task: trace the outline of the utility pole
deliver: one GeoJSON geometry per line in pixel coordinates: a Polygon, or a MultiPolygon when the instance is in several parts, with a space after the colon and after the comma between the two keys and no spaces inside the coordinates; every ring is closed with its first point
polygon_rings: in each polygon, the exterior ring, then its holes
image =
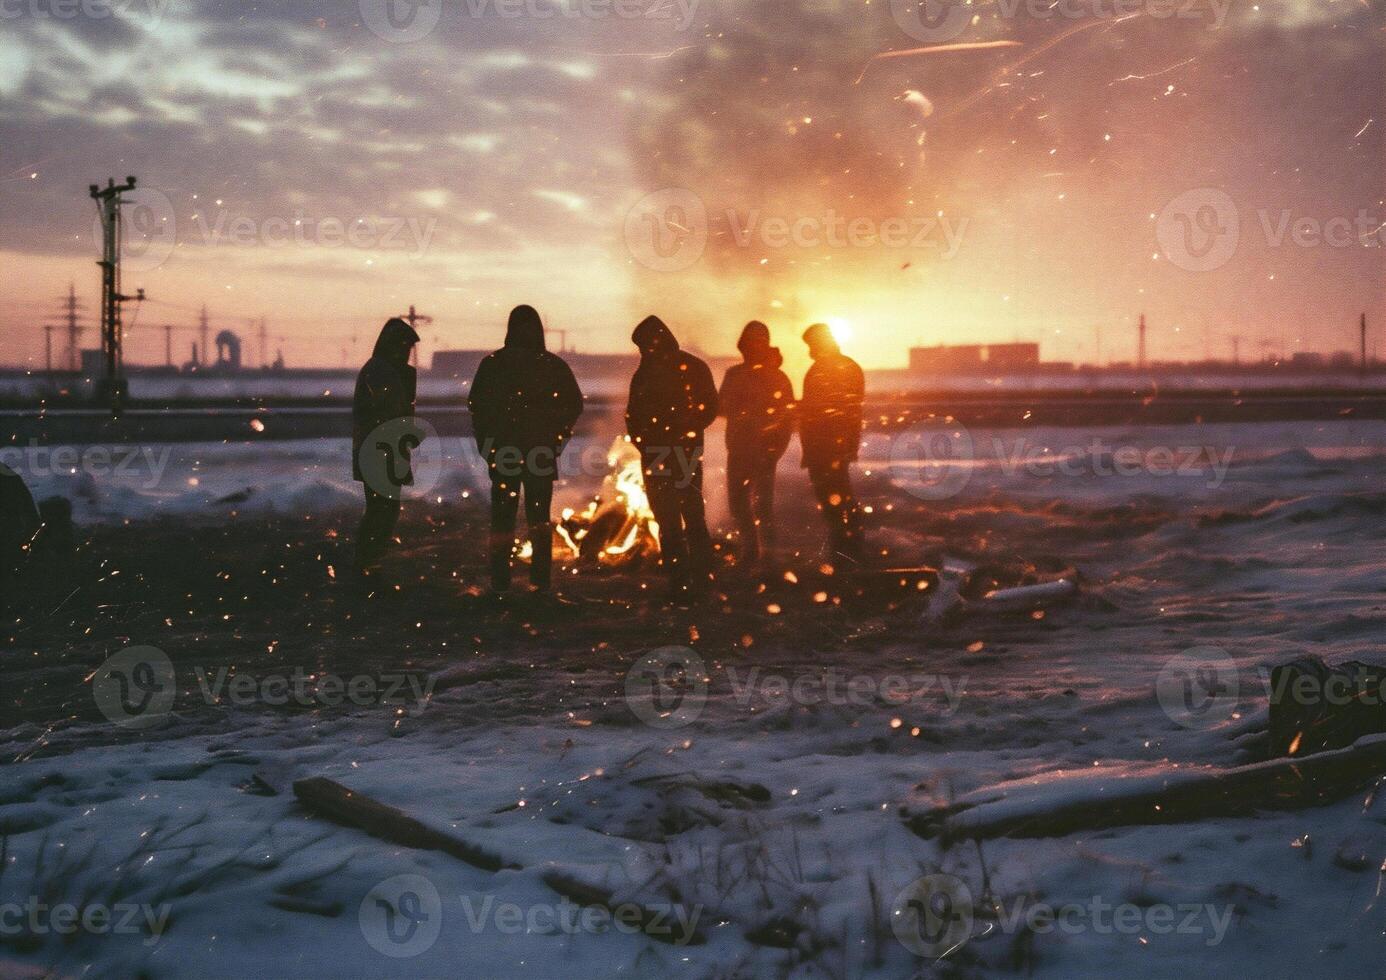
{"type": "Polygon", "coordinates": [[[70,282],[68,296],[64,299],[67,340],[67,368],[74,373],[80,369],[80,337],[83,328],[78,324],[78,312],[81,308],[78,303],[75,291],[75,283],[70,282]]]}
{"type": "MultiPolygon", "coordinates": [[[[428,324],[433,324],[433,317],[426,315],[417,312],[415,306],[411,303],[408,313],[402,318],[418,333],[417,328],[419,323],[428,324]]],[[[418,364],[418,357],[419,345],[416,344],[411,350],[411,362],[416,368],[418,364]]]]}
{"type": "Polygon", "coordinates": [[[1102,327],[1100,322],[1094,326],[1095,334],[1095,345],[1094,366],[1101,367],[1102,357],[1102,327]]]}
{"type": "Polygon", "coordinates": [[[267,369],[268,365],[268,356],[267,343],[268,339],[267,328],[267,318],[263,315],[259,318],[258,332],[258,336],[260,352],[261,370],[267,369]]]}
{"type": "Polygon", "coordinates": [[[1367,347],[1367,324],[1365,312],[1362,312],[1360,320],[1360,370],[1362,375],[1365,376],[1368,370],[1367,347]]]}
{"type": "Polygon", "coordinates": [[[145,298],[143,289],[138,290],[135,296],[123,295],[120,290],[121,211],[124,202],[121,196],[136,189],[136,177],[130,176],[123,185],[116,185],[112,178],[105,189],[96,184],[90,185],[90,195],[97,204],[103,233],[103,257],[98,263],[102,270],[102,296],[101,319],[102,347],[105,364],[105,375],[98,390],[108,396],[113,416],[120,416],[126,392],[122,353],[123,331],[122,308],[126,301],[141,301],[145,298]]]}
{"type": "Polygon", "coordinates": [[[166,324],[163,328],[165,332],[165,359],[166,365],[169,369],[174,368],[172,352],[172,337],[173,325],[166,324]]]}
{"type": "Polygon", "coordinates": [[[1137,368],[1143,370],[1147,367],[1146,318],[1144,312],[1139,317],[1138,330],[1137,368]]]}
{"type": "Polygon", "coordinates": [[[199,369],[205,366],[207,362],[209,346],[209,318],[207,306],[203,304],[200,314],[199,320],[200,342],[195,359],[196,365],[199,369]]]}
{"type": "Polygon", "coordinates": [[[45,373],[51,375],[53,371],[52,346],[52,333],[57,328],[53,325],[45,325],[43,328],[45,335],[45,373]]]}
{"type": "Polygon", "coordinates": [[[1240,364],[1240,344],[1243,338],[1241,335],[1233,334],[1231,338],[1233,353],[1233,362],[1234,366],[1240,364]]]}

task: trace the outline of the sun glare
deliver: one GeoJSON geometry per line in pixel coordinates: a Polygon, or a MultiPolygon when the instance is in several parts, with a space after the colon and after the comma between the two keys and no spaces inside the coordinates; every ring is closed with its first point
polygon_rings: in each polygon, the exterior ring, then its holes
{"type": "Polygon", "coordinates": [[[841,317],[828,317],[826,322],[838,343],[845,345],[853,339],[854,333],[851,322],[841,317]]]}

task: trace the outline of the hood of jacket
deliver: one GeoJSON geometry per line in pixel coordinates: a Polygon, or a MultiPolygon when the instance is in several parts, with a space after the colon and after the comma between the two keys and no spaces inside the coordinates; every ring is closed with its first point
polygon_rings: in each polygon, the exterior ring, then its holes
{"type": "Polygon", "coordinates": [[[392,317],[382,328],[373,350],[373,357],[404,363],[408,362],[410,350],[420,339],[415,330],[404,320],[392,317]]]}
{"type": "Polygon", "coordinates": [[[840,354],[841,350],[837,340],[832,333],[831,329],[827,324],[817,323],[807,328],[802,336],[804,341],[809,347],[811,356],[815,358],[840,354]]]}
{"type": "Polygon", "coordinates": [[[769,328],[761,321],[751,321],[744,329],[738,341],[737,346],[747,365],[753,367],[766,367],[777,370],[783,363],[783,358],[778,348],[771,346],[769,328]]]}
{"type": "Polygon", "coordinates": [[[542,351],[546,349],[544,328],[539,314],[532,306],[522,305],[516,307],[510,314],[504,346],[508,348],[517,348],[538,351],[542,351]]]}
{"type": "Polygon", "coordinates": [[[657,351],[675,351],[679,349],[679,344],[668,326],[657,316],[651,315],[642,320],[632,333],[632,340],[644,355],[657,351]]]}

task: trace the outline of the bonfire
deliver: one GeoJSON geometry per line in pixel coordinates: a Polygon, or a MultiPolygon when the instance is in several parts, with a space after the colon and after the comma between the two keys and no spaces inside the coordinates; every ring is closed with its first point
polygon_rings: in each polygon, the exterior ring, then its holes
{"type": "MultiPolygon", "coordinates": [[[[580,511],[565,507],[555,528],[555,555],[557,559],[609,566],[617,566],[659,555],[659,531],[645,488],[639,450],[623,435],[614,440],[607,454],[608,471],[599,493],[580,511]]],[[[518,557],[527,561],[532,555],[532,546],[526,541],[521,547],[518,557]]]]}

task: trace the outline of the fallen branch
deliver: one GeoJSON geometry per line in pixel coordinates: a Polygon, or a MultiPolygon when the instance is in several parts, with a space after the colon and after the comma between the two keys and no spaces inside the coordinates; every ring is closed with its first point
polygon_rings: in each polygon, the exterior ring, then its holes
{"type": "Polygon", "coordinates": [[[293,788],[295,795],[305,807],[339,822],[357,827],[378,838],[416,849],[441,851],[483,870],[496,871],[520,866],[507,863],[499,856],[451,834],[427,825],[398,809],[388,806],[324,777],[312,777],[294,781],[293,788]]]}
{"type": "Polygon", "coordinates": [[[1251,813],[1260,810],[1291,809],[1332,803],[1386,773],[1386,734],[1365,737],[1349,748],[1225,769],[1184,769],[1122,777],[1095,775],[1040,777],[976,791],[949,805],[924,807],[902,806],[902,818],[913,832],[928,839],[939,837],[945,842],[1002,837],[1054,837],[1110,827],[1192,821],[1251,813]]]}
{"type": "MultiPolygon", "coordinates": [[[[374,837],[416,849],[442,851],[482,870],[521,869],[520,865],[505,862],[501,857],[445,831],[429,826],[396,808],[389,806],[324,777],[312,777],[294,781],[294,795],[308,809],[342,823],[357,827],[374,837]]],[[[630,908],[638,911],[640,929],[653,939],[674,944],[703,944],[706,937],[695,929],[682,940],[674,937],[666,922],[668,911],[640,902],[617,902],[611,891],[556,870],[542,874],[543,881],[557,893],[580,905],[598,907],[614,915],[619,909],[630,908]]]]}
{"type": "Polygon", "coordinates": [[[543,874],[543,880],[553,891],[579,905],[601,908],[617,919],[622,910],[628,908],[638,912],[641,931],[651,938],[673,945],[703,945],[707,938],[694,925],[690,925],[691,932],[682,939],[675,937],[667,921],[669,917],[667,909],[661,909],[638,902],[619,902],[611,891],[562,872],[554,870],[543,874]]]}

